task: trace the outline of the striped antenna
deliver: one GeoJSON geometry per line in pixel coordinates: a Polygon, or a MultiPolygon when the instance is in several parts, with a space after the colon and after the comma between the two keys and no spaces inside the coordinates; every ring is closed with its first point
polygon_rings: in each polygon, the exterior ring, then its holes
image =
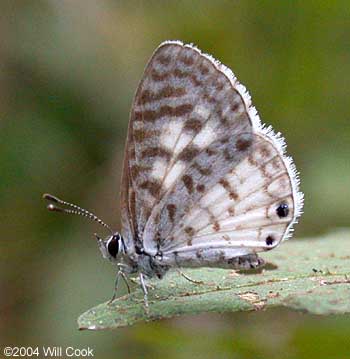
{"type": "Polygon", "coordinates": [[[57,205],[50,203],[47,207],[48,210],[51,211],[59,212],[69,214],[73,214],[85,217],[90,219],[98,223],[109,230],[113,236],[113,232],[110,227],[94,214],[76,205],[62,200],[50,194],[45,194],[44,193],[43,198],[47,200],[70,208],[62,208],[57,206],[57,205]]]}

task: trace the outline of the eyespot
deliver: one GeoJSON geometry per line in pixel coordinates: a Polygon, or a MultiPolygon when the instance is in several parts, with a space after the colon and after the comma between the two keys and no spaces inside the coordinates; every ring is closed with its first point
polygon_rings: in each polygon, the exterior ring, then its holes
{"type": "Polygon", "coordinates": [[[271,246],[274,242],[274,237],[273,237],[270,235],[266,238],[265,243],[266,241],[266,245],[271,246]]]}
{"type": "Polygon", "coordinates": [[[279,218],[283,218],[288,216],[289,212],[289,207],[287,203],[283,202],[277,207],[276,212],[279,217],[279,218]]]}
{"type": "Polygon", "coordinates": [[[119,251],[119,236],[114,235],[107,243],[107,249],[109,254],[115,259],[119,251]]]}

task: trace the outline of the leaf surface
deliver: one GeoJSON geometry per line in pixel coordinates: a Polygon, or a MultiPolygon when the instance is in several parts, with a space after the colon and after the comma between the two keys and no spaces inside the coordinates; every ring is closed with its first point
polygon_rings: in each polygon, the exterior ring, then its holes
{"type": "Polygon", "coordinates": [[[343,230],[321,238],[298,240],[292,240],[283,244],[270,252],[261,254],[267,263],[263,270],[239,272],[229,270],[210,268],[183,270],[185,274],[196,280],[205,282],[201,284],[195,284],[185,279],[177,271],[170,271],[162,280],[154,279],[147,282],[154,287],[149,290],[149,314],[146,313],[143,304],[143,294],[139,286],[135,286],[134,290],[131,294],[120,297],[111,304],[103,303],[83,313],[78,320],[79,329],[103,330],[126,326],[142,321],[148,321],[188,314],[194,314],[206,312],[226,312],[262,310],[278,306],[285,306],[293,309],[321,315],[350,313],[350,232],[343,230]]]}

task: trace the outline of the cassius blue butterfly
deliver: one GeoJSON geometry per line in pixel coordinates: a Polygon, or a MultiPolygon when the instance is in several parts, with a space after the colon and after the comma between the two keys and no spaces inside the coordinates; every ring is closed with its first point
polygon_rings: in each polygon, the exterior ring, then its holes
{"type": "Polygon", "coordinates": [[[138,274],[144,294],[145,305],[148,306],[145,278],[157,277],[161,279],[170,268],[192,267],[253,268],[263,265],[263,261],[256,253],[273,249],[290,235],[292,226],[301,214],[304,196],[299,191],[299,180],[292,159],[284,155],[285,145],[283,138],[269,127],[262,125],[248,93],[229,69],[193,46],[177,41],[166,41],[157,48],[147,65],[135,96],[131,111],[124,161],[121,192],[121,211],[122,227],[120,232],[114,232],[92,213],[50,195],[43,196],[50,201],[49,210],[82,215],[97,221],[112,232],[106,239],[97,238],[102,255],[113,263],[117,268],[116,286],[120,277],[126,280],[129,275],[138,274]]]}

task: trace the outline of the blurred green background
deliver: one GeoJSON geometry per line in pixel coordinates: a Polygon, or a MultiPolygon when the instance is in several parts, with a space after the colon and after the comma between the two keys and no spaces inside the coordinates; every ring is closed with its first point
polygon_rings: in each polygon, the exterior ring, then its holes
{"type": "Polygon", "coordinates": [[[305,213],[296,229],[294,241],[306,236],[314,236],[341,226],[348,226],[350,210],[349,162],[350,138],[349,74],[350,70],[350,6],[348,1],[161,1],[64,0],[30,1],[1,0],[0,5],[0,182],[1,237],[0,262],[0,345],[47,345],[93,347],[96,358],[194,358],[350,358],[350,333],[349,316],[323,318],[280,309],[264,312],[196,316],[138,325],[112,332],[77,332],[76,318],[81,312],[111,297],[114,278],[113,268],[101,258],[92,234],[101,229],[83,219],[49,214],[41,198],[42,192],[50,192],[94,211],[115,229],[119,228],[119,182],[129,111],[134,93],[148,59],[159,43],[167,39],[178,39],[195,44],[230,67],[249,90],[262,119],[284,134],[301,176],[302,189],[305,193],[305,213]]]}

